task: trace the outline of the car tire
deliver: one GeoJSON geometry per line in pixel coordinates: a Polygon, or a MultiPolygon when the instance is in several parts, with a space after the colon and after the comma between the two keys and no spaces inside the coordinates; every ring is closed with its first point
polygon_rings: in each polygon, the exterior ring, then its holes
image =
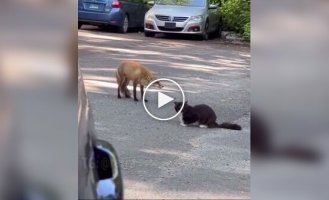
{"type": "Polygon", "coordinates": [[[118,27],[118,32],[124,34],[128,32],[129,26],[129,19],[127,15],[124,16],[124,21],[122,26],[120,27],[118,27]]]}
{"type": "Polygon", "coordinates": [[[154,32],[144,31],[145,38],[146,37],[154,37],[155,35],[155,33],[154,32]]]}
{"type": "Polygon", "coordinates": [[[83,24],[84,23],[78,22],[78,29],[82,29],[81,28],[83,24]]]}
{"type": "Polygon", "coordinates": [[[209,28],[209,23],[207,19],[205,26],[203,33],[202,32],[201,39],[204,40],[208,40],[209,38],[209,34],[208,30],[209,28]]]}
{"type": "Polygon", "coordinates": [[[219,30],[221,29],[219,24],[218,26],[214,32],[212,34],[212,39],[219,38],[220,34],[221,31],[219,30]]]}

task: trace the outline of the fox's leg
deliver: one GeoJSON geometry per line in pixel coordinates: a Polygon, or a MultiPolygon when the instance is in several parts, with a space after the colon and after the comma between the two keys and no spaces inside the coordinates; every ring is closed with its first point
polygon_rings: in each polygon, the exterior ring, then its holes
{"type": "Polygon", "coordinates": [[[125,89],[125,97],[127,98],[131,98],[131,95],[127,87],[125,89]]]}
{"type": "Polygon", "coordinates": [[[138,101],[137,96],[136,98],[136,93],[137,81],[134,81],[133,84],[133,91],[134,101],[138,101]]]}
{"type": "Polygon", "coordinates": [[[116,77],[118,86],[117,91],[117,97],[120,98],[121,98],[120,92],[121,88],[121,84],[120,83],[121,81],[117,72],[116,77]]]}
{"type": "Polygon", "coordinates": [[[122,89],[124,93],[126,98],[130,98],[130,96],[131,98],[130,93],[127,86],[129,85],[129,80],[127,79],[125,79],[124,84],[122,87],[122,89]]]}
{"type": "Polygon", "coordinates": [[[117,97],[120,99],[121,97],[120,93],[121,89],[122,85],[121,87],[121,83],[118,79],[117,83],[118,82],[117,97]]]}
{"type": "MultiPolygon", "coordinates": [[[[140,84],[141,96],[142,100],[143,99],[144,91],[144,86],[140,84]]],[[[143,101],[148,102],[148,100],[146,99],[143,101]]]]}
{"type": "Polygon", "coordinates": [[[126,78],[122,78],[124,79],[120,80],[121,82],[120,89],[121,93],[125,95],[126,98],[130,98],[130,93],[127,87],[128,83],[129,85],[129,80],[126,78]]]}
{"type": "Polygon", "coordinates": [[[121,97],[120,92],[120,87],[118,85],[117,96],[120,100],[121,97]]]}
{"type": "Polygon", "coordinates": [[[125,93],[124,89],[125,85],[125,78],[122,78],[120,81],[120,90],[123,95],[125,93]]]}

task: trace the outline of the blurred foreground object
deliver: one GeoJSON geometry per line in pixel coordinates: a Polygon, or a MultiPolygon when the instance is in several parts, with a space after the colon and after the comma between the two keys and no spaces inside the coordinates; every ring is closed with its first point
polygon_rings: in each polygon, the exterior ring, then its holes
{"type": "Polygon", "coordinates": [[[73,71],[77,71],[77,54],[72,51],[77,48],[72,42],[72,38],[76,38],[76,1],[24,1],[13,0],[11,1],[3,1],[0,10],[0,87],[2,91],[0,95],[0,149],[0,173],[0,199],[78,199],[78,140],[77,115],[78,109],[76,100],[77,76],[73,71]]]}
{"type": "Polygon", "coordinates": [[[94,123],[84,87],[82,76],[79,71],[79,80],[78,84],[79,94],[78,102],[79,108],[78,116],[79,134],[79,199],[107,199],[116,200],[123,199],[123,186],[120,167],[119,164],[118,157],[114,149],[108,142],[97,139],[94,127],[94,123]]]}
{"type": "Polygon", "coordinates": [[[263,1],[257,0],[252,2],[252,84],[252,102],[254,110],[252,116],[251,124],[252,168],[252,199],[260,200],[267,199],[299,200],[310,199],[328,199],[329,195],[328,189],[329,183],[328,171],[329,167],[329,108],[328,104],[329,100],[328,86],[329,40],[328,34],[329,30],[329,1],[323,1],[292,0],[286,1],[263,1]]]}

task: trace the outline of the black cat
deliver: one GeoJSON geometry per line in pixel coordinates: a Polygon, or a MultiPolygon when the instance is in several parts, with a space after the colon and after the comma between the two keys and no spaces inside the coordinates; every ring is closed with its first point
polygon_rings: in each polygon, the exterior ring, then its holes
{"type": "MultiPolygon", "coordinates": [[[[194,123],[198,124],[200,128],[222,128],[236,130],[241,130],[241,126],[237,124],[227,123],[227,122],[220,124],[219,125],[216,121],[217,117],[215,113],[212,108],[211,108],[207,105],[204,104],[193,106],[188,105],[187,101],[186,101],[182,110],[181,121],[181,125],[184,126],[190,125],[194,123]]],[[[174,102],[175,104],[175,109],[177,113],[181,108],[183,103],[181,102],[174,102]]]]}

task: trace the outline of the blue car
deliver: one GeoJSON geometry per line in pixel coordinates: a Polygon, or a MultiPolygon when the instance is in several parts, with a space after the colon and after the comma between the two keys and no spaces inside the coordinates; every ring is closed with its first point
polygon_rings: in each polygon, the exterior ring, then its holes
{"type": "Polygon", "coordinates": [[[144,2],[144,0],[78,0],[78,24],[79,30],[83,24],[87,24],[94,25],[102,27],[116,27],[120,33],[126,33],[130,27],[131,28],[143,27],[144,23],[144,17],[147,10],[147,6],[144,2]]]}

